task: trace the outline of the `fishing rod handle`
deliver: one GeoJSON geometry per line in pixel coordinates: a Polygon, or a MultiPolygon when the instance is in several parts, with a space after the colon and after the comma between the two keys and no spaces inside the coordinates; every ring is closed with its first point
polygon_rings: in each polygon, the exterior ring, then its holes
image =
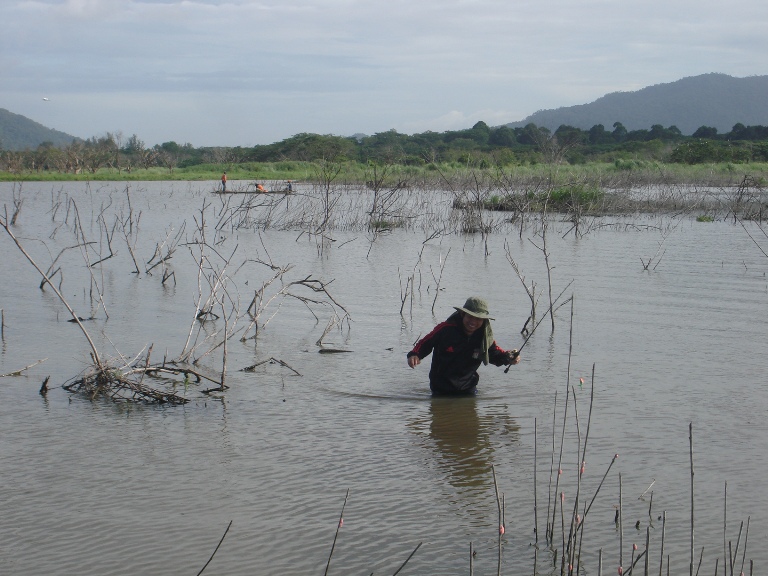
{"type": "MultiPolygon", "coordinates": [[[[515,349],[508,351],[512,353],[512,357],[511,360],[514,360],[518,358],[520,354],[520,350],[515,349]]],[[[510,365],[509,363],[504,371],[505,375],[509,370],[512,364],[510,362],[510,365]]]]}

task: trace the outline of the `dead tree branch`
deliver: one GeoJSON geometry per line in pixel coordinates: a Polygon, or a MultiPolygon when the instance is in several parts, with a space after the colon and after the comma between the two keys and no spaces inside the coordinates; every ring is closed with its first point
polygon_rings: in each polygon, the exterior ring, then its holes
{"type": "Polygon", "coordinates": [[[73,321],[77,323],[79,327],[86,339],[91,349],[94,360],[99,370],[104,370],[104,365],[102,362],[97,349],[93,341],[77,315],[57,288],[51,283],[49,278],[26,251],[19,241],[10,229],[8,215],[6,208],[4,219],[0,219],[0,225],[10,237],[24,256],[25,256],[32,266],[36,269],[52,288],[61,302],[65,306],[72,317],[73,321]]]}
{"type": "Polygon", "coordinates": [[[15,376],[19,376],[25,371],[33,367],[46,361],[47,359],[46,357],[45,359],[39,360],[21,369],[4,374],[0,374],[0,378],[5,377],[15,376]]]}

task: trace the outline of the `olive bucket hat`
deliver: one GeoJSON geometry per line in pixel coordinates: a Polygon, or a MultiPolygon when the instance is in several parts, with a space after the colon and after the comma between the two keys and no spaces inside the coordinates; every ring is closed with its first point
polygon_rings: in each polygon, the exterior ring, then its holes
{"type": "Polygon", "coordinates": [[[495,320],[489,314],[487,302],[479,297],[472,296],[467,299],[463,307],[454,307],[455,309],[466,313],[477,318],[484,319],[495,320]]]}

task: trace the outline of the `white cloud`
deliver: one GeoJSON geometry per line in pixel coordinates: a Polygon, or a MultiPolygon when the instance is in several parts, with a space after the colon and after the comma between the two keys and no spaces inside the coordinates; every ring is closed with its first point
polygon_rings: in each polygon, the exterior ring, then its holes
{"type": "Polygon", "coordinates": [[[471,127],[481,120],[490,126],[497,126],[511,121],[511,112],[507,110],[493,110],[485,109],[467,113],[457,110],[453,110],[439,116],[425,118],[417,121],[404,123],[399,126],[398,131],[407,134],[429,131],[440,132],[451,130],[459,130],[471,127]]]}

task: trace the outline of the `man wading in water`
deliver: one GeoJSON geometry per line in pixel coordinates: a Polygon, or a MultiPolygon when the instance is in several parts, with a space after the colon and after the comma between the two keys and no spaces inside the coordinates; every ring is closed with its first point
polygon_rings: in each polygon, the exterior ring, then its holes
{"type": "Polygon", "coordinates": [[[445,321],[439,324],[426,336],[417,342],[413,349],[407,354],[407,363],[412,368],[420,364],[422,359],[433,352],[433,357],[429,374],[430,386],[433,395],[461,395],[474,394],[479,380],[477,370],[481,363],[499,366],[519,363],[520,359],[517,350],[506,351],[500,348],[494,340],[487,303],[483,299],[476,297],[469,297],[463,307],[453,307],[457,310],[445,321]]]}

